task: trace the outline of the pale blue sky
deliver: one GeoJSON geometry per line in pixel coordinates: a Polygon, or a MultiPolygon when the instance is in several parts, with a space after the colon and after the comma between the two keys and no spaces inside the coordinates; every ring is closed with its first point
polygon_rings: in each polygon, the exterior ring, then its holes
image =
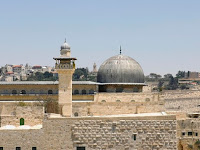
{"type": "Polygon", "coordinates": [[[200,71],[200,1],[198,0],[106,0],[36,0],[32,1],[22,0],[2,0],[0,3],[0,66],[7,64],[23,64],[28,63],[32,65],[54,65],[53,57],[59,56],[60,45],[64,42],[65,36],[70,45],[72,52],[72,56],[77,57],[77,67],[89,67],[91,69],[94,62],[96,62],[98,67],[108,58],[119,53],[119,46],[122,45],[122,53],[131,57],[140,63],[146,75],[152,72],[163,74],[167,73],[171,73],[175,74],[178,70],[183,70],[200,71]]]}

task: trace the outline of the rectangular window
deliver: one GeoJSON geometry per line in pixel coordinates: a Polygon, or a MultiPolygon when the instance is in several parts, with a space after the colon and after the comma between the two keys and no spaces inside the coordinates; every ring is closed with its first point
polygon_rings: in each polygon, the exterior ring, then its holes
{"type": "Polygon", "coordinates": [[[192,136],[192,132],[188,132],[188,136],[192,136]]]}
{"type": "Polygon", "coordinates": [[[85,147],[77,147],[77,150],[86,150],[85,147]]]}
{"type": "Polygon", "coordinates": [[[185,136],[185,132],[182,132],[182,136],[185,136]]]}
{"type": "Polygon", "coordinates": [[[16,150],[21,150],[21,147],[16,147],[16,150]]]}
{"type": "Polygon", "coordinates": [[[37,150],[37,148],[36,147],[32,147],[32,150],[37,150]]]}
{"type": "Polygon", "coordinates": [[[0,150],[3,150],[3,147],[0,147],[0,150]]]}
{"type": "Polygon", "coordinates": [[[198,136],[198,133],[195,133],[196,136],[198,136]]]}

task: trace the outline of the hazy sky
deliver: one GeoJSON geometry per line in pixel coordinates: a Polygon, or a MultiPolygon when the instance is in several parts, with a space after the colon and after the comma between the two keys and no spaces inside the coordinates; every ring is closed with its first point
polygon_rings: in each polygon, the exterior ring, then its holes
{"type": "Polygon", "coordinates": [[[112,56],[119,54],[119,46],[122,45],[122,53],[131,57],[140,63],[146,75],[152,72],[163,74],[167,73],[171,73],[175,74],[178,70],[193,71],[200,71],[200,0],[119,0],[34,0],[30,1],[24,0],[5,0],[0,2],[0,66],[7,64],[23,64],[28,63],[31,65],[44,65],[53,66],[54,62],[53,57],[59,56],[60,47],[66,37],[67,41],[71,47],[72,56],[77,57],[77,67],[87,67],[91,70],[94,62],[96,62],[98,67],[107,59],[112,56]]]}

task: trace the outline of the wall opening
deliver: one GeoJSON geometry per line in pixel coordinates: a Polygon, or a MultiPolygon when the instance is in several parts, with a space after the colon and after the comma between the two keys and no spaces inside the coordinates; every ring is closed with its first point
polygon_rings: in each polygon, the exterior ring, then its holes
{"type": "Polygon", "coordinates": [[[78,113],[76,111],[74,114],[75,117],[78,117],[78,113]]]}
{"type": "Polygon", "coordinates": [[[137,134],[133,134],[132,137],[133,140],[136,141],[137,134]]]}
{"type": "Polygon", "coordinates": [[[74,94],[77,94],[75,95],[79,94],[79,90],[74,90],[74,94]]]}
{"type": "Polygon", "coordinates": [[[194,134],[192,132],[188,132],[188,136],[192,136],[194,134]]]}
{"type": "Polygon", "coordinates": [[[17,94],[17,91],[16,90],[12,90],[12,94],[17,94]]]}
{"type": "Polygon", "coordinates": [[[86,150],[86,148],[84,147],[77,147],[77,149],[75,150],[86,150]]]}
{"type": "Polygon", "coordinates": [[[82,94],[86,94],[86,90],[82,90],[82,94]]]}
{"type": "Polygon", "coordinates": [[[37,148],[36,147],[32,147],[32,150],[37,150],[37,148]]]}
{"type": "Polygon", "coordinates": [[[123,92],[124,88],[123,90],[123,87],[117,87],[116,90],[116,92],[120,92],[118,93],[123,92]]]}
{"type": "Polygon", "coordinates": [[[16,150],[21,150],[21,147],[16,147],[16,150]]]}
{"type": "Polygon", "coordinates": [[[89,94],[94,94],[94,90],[90,89],[89,92],[89,94]]]}
{"type": "Polygon", "coordinates": [[[139,92],[139,91],[138,87],[134,87],[133,90],[133,92],[139,92]]]}
{"type": "Polygon", "coordinates": [[[52,90],[48,90],[48,94],[53,94],[53,91],[52,90]]]}
{"type": "Polygon", "coordinates": [[[19,93],[22,94],[26,94],[26,92],[27,91],[23,90],[19,93]]]}
{"type": "Polygon", "coordinates": [[[20,118],[20,126],[23,125],[24,125],[24,118],[20,118]]]}
{"type": "Polygon", "coordinates": [[[0,147],[0,150],[3,150],[3,147],[0,147]]]}

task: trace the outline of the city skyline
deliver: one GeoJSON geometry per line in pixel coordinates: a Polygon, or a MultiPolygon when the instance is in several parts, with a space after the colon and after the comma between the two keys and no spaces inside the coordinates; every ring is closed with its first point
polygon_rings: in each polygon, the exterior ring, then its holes
{"type": "Polygon", "coordinates": [[[62,1],[56,2],[52,1],[44,2],[39,1],[29,2],[25,1],[15,2],[5,1],[0,4],[0,17],[2,22],[0,30],[1,34],[0,38],[1,44],[0,43],[1,55],[6,57],[1,57],[0,67],[6,64],[23,64],[28,63],[34,65],[38,64],[44,66],[54,66],[53,57],[56,57],[65,38],[67,38],[67,42],[71,46],[72,56],[77,58],[77,68],[88,67],[91,71],[94,61],[98,67],[107,59],[120,53],[119,47],[122,46],[122,54],[130,56],[140,63],[146,75],[153,72],[163,75],[169,73],[176,74],[178,70],[189,71],[200,71],[199,67],[200,63],[198,59],[200,45],[199,43],[200,31],[199,27],[200,23],[199,17],[200,13],[199,7],[200,1],[162,1],[112,1],[87,1],[74,2],[68,1],[62,1]]]}

